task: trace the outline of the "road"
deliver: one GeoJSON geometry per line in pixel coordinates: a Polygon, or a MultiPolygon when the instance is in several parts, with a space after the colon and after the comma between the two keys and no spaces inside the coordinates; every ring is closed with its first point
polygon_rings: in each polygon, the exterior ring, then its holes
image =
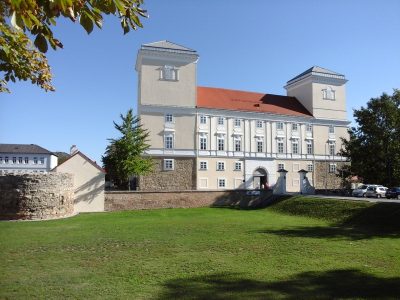
{"type": "Polygon", "coordinates": [[[396,203],[400,204],[400,200],[395,199],[377,198],[368,198],[358,197],[338,196],[329,196],[321,195],[317,194],[319,195],[307,195],[311,197],[323,198],[327,198],[343,200],[363,201],[364,201],[376,203],[386,203],[384,202],[391,203],[396,203]]]}

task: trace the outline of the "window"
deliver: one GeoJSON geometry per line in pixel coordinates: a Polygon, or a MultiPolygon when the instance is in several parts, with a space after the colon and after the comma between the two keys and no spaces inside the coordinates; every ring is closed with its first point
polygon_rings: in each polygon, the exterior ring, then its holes
{"type": "Polygon", "coordinates": [[[241,120],[239,119],[235,119],[234,122],[234,126],[236,127],[240,127],[241,125],[241,120]]]}
{"type": "Polygon", "coordinates": [[[323,99],[330,100],[335,100],[335,90],[331,89],[333,88],[329,86],[327,87],[325,87],[327,88],[322,90],[323,94],[323,99]]]}
{"type": "Polygon", "coordinates": [[[22,157],[18,157],[18,163],[21,164],[23,163],[23,158],[22,157]]]}
{"type": "Polygon", "coordinates": [[[336,173],[336,164],[330,164],[329,167],[329,173],[336,173]]]}
{"type": "Polygon", "coordinates": [[[203,136],[204,137],[200,137],[200,150],[207,150],[207,137],[203,136]]]}
{"type": "Polygon", "coordinates": [[[207,161],[200,161],[200,170],[207,170],[208,169],[208,165],[207,161]]]}
{"type": "Polygon", "coordinates": [[[330,156],[334,156],[336,154],[335,147],[335,143],[333,142],[329,142],[329,154],[330,156]]]}
{"type": "Polygon", "coordinates": [[[262,140],[258,140],[257,143],[257,152],[263,152],[263,141],[262,140]]]}
{"type": "Polygon", "coordinates": [[[40,164],[44,164],[44,157],[41,157],[40,160],[40,164]]]}
{"type": "Polygon", "coordinates": [[[8,163],[9,161],[9,159],[7,155],[4,160],[5,163],[8,163]]]}
{"type": "Polygon", "coordinates": [[[34,164],[38,164],[38,158],[36,157],[34,157],[33,162],[34,160],[34,164]]]}
{"type": "Polygon", "coordinates": [[[297,131],[298,129],[298,124],[294,124],[296,123],[292,124],[292,131],[297,131]]]}
{"type": "Polygon", "coordinates": [[[283,122],[278,122],[276,126],[277,126],[277,130],[283,130],[283,122]]]}
{"type": "Polygon", "coordinates": [[[278,138],[277,143],[277,149],[278,153],[284,153],[284,145],[283,138],[278,138]]]}
{"type": "Polygon", "coordinates": [[[259,120],[257,120],[256,125],[257,128],[262,128],[263,126],[263,122],[259,120]]]}
{"type": "Polygon", "coordinates": [[[329,128],[329,132],[330,134],[334,134],[335,133],[335,129],[333,125],[330,125],[329,128]]]}
{"type": "Polygon", "coordinates": [[[164,170],[174,170],[174,160],[172,159],[164,159],[164,170]]]}
{"type": "Polygon", "coordinates": [[[16,156],[15,158],[14,156],[12,159],[13,164],[16,164],[17,160],[16,156]]]}
{"type": "Polygon", "coordinates": [[[225,169],[225,162],[217,162],[217,171],[224,171],[225,169]]]}
{"type": "Polygon", "coordinates": [[[161,77],[160,79],[164,80],[177,81],[178,79],[178,69],[173,66],[171,66],[165,65],[161,70],[161,77]]]}
{"type": "Polygon", "coordinates": [[[283,163],[279,163],[278,166],[278,170],[283,170],[285,167],[283,163]]]}
{"type": "Polygon", "coordinates": [[[3,162],[3,157],[0,157],[0,164],[4,163],[3,162]]]}
{"type": "Polygon", "coordinates": [[[166,114],[165,117],[165,123],[173,123],[173,115],[171,114],[166,114]]]}
{"type": "Polygon", "coordinates": [[[27,164],[29,163],[29,158],[27,157],[24,158],[24,163],[27,164]]]}
{"type": "Polygon", "coordinates": [[[218,117],[217,123],[219,124],[217,125],[224,125],[224,118],[222,117],[218,117]]]}
{"type": "Polygon", "coordinates": [[[165,142],[164,143],[165,149],[173,149],[173,136],[171,135],[166,135],[164,139],[165,142]]]}
{"type": "Polygon", "coordinates": [[[312,155],[313,153],[313,142],[310,140],[309,139],[306,143],[307,147],[307,154],[312,155]]]}
{"type": "Polygon", "coordinates": [[[313,164],[308,164],[307,167],[307,171],[309,172],[313,172],[314,171],[314,167],[313,164]]]}
{"type": "Polygon", "coordinates": [[[206,124],[207,122],[207,117],[205,115],[201,115],[200,118],[200,124],[206,124]]]}
{"type": "Polygon", "coordinates": [[[307,124],[306,129],[307,132],[312,132],[313,128],[314,127],[310,124],[307,124]]]}
{"type": "Polygon", "coordinates": [[[223,188],[226,187],[226,180],[224,179],[218,179],[218,186],[219,188],[223,188]]]}
{"type": "Polygon", "coordinates": [[[241,150],[241,141],[240,137],[236,138],[234,140],[235,151],[236,151],[240,152],[241,150]]]}
{"type": "Polygon", "coordinates": [[[225,147],[223,146],[225,145],[224,140],[225,142],[224,137],[218,137],[217,141],[218,151],[224,151],[225,147]]]}
{"type": "Polygon", "coordinates": [[[235,162],[234,169],[234,171],[241,171],[242,169],[242,163],[240,162],[235,162]]]}
{"type": "Polygon", "coordinates": [[[292,143],[292,152],[293,154],[297,154],[299,153],[298,140],[293,140],[292,143]]]}

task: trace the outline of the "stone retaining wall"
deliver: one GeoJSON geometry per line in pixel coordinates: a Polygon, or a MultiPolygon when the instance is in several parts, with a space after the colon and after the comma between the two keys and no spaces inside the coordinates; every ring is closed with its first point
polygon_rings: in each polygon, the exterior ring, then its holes
{"type": "Polygon", "coordinates": [[[118,192],[105,192],[105,211],[112,211],[146,209],[165,208],[187,208],[211,206],[229,206],[252,207],[256,207],[264,205],[266,200],[272,195],[272,191],[257,191],[235,190],[227,191],[136,191],[128,192],[124,191],[118,192]]]}
{"type": "Polygon", "coordinates": [[[34,174],[14,175],[0,176],[0,219],[51,219],[69,216],[73,214],[74,210],[74,200],[73,175],[64,173],[49,173],[45,174],[34,174]]]}

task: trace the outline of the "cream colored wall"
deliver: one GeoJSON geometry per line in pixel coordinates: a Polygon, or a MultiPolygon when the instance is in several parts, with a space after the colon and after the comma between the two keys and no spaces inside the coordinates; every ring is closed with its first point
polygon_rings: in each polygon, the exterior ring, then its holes
{"type": "Polygon", "coordinates": [[[294,85],[287,88],[287,96],[289,96],[296,97],[310,113],[313,113],[313,91],[312,87],[311,82],[312,81],[308,80],[304,82],[303,83],[294,85]]]}
{"type": "Polygon", "coordinates": [[[140,84],[139,89],[139,104],[170,106],[194,107],[196,103],[196,68],[197,64],[193,62],[184,64],[176,62],[160,61],[152,61],[148,59],[143,59],[141,69],[139,73],[139,80],[140,84]],[[179,68],[179,81],[172,81],[160,80],[160,68],[165,65],[172,65],[179,68]]]}
{"type": "Polygon", "coordinates": [[[314,107],[313,115],[317,118],[330,119],[347,120],[346,105],[346,98],[345,85],[338,86],[338,85],[314,83],[313,82],[312,87],[314,107]],[[328,85],[335,91],[335,100],[329,100],[323,99],[323,94],[322,90],[327,88],[328,85]]]}
{"type": "Polygon", "coordinates": [[[225,189],[244,188],[244,183],[242,182],[244,178],[244,162],[242,161],[242,171],[234,171],[234,166],[235,162],[240,161],[240,159],[228,158],[223,158],[197,157],[197,189],[201,190],[204,189],[223,189],[218,187],[218,178],[226,178],[226,185],[225,189]],[[221,161],[225,162],[225,171],[217,171],[217,161],[221,161]],[[208,170],[200,170],[200,161],[208,161],[208,170]],[[200,183],[203,178],[207,178],[208,182],[208,188],[202,188],[200,183]],[[235,185],[235,179],[237,184],[238,185],[240,183],[241,186],[236,186],[235,185]]]}
{"type": "Polygon", "coordinates": [[[314,155],[324,155],[329,153],[328,144],[328,140],[330,137],[335,139],[336,147],[336,153],[341,149],[342,145],[341,137],[347,139],[349,138],[347,130],[347,127],[343,127],[335,126],[335,133],[330,136],[329,133],[329,126],[314,125],[313,131],[314,135],[314,155]]]}
{"type": "MultiPolygon", "coordinates": [[[[298,171],[302,169],[307,170],[308,163],[309,164],[313,164],[313,162],[311,161],[299,160],[277,160],[276,163],[276,167],[278,170],[278,164],[283,163],[285,168],[288,172],[286,175],[286,186],[287,192],[299,192],[300,190],[300,176],[298,172],[298,171]]],[[[311,185],[313,185],[313,172],[309,172],[311,173],[307,173],[307,176],[311,185]]]]}
{"type": "MultiPolygon", "coordinates": [[[[172,111],[170,112],[166,109],[165,113],[171,113],[173,116],[174,123],[171,125],[174,130],[174,136],[175,134],[174,143],[174,149],[194,149],[195,145],[195,136],[196,138],[195,129],[195,115],[189,115],[177,114],[172,111]]],[[[164,148],[164,139],[165,119],[165,115],[160,113],[141,113],[141,122],[144,128],[149,130],[149,143],[151,146],[151,148],[164,148]]]]}
{"type": "Polygon", "coordinates": [[[104,211],[104,196],[105,174],[95,167],[89,162],[83,158],[80,154],[76,154],[55,169],[56,172],[69,173],[74,174],[74,187],[75,191],[74,202],[74,212],[95,212],[104,211]]]}

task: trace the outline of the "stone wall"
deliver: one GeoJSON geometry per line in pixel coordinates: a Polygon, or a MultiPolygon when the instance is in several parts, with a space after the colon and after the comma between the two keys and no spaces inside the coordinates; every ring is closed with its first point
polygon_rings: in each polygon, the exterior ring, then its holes
{"type": "Polygon", "coordinates": [[[330,162],[321,161],[317,161],[315,164],[315,184],[314,186],[316,190],[336,190],[342,188],[342,180],[340,176],[337,176],[340,174],[340,170],[347,162],[336,162],[336,169],[337,169],[336,173],[329,173],[329,166],[330,162]]]}
{"type": "Polygon", "coordinates": [[[169,158],[174,159],[174,170],[168,171],[163,170],[163,159],[167,157],[161,157],[162,158],[153,158],[154,164],[154,168],[152,173],[144,176],[140,176],[139,181],[139,190],[144,191],[161,191],[184,190],[192,190],[196,189],[196,167],[195,158],[184,158],[168,157],[169,158]]]}
{"type": "Polygon", "coordinates": [[[45,174],[34,174],[14,175],[0,176],[0,219],[50,219],[64,217],[72,215],[74,211],[73,200],[74,195],[73,180],[73,175],[64,173],[49,173],[45,174]]]}
{"type": "Polygon", "coordinates": [[[258,207],[266,205],[266,201],[272,197],[272,190],[251,191],[241,190],[229,190],[227,191],[146,191],[118,192],[105,192],[105,211],[112,211],[145,209],[166,208],[187,208],[213,206],[239,206],[245,208],[253,207],[258,207]]]}

